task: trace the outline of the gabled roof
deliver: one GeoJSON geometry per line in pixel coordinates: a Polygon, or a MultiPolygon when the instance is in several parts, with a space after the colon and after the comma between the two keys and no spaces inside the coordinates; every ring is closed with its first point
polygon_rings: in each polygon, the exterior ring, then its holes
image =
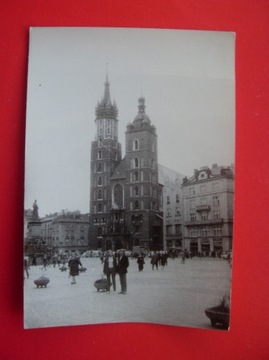
{"type": "Polygon", "coordinates": [[[126,177],[126,161],[124,157],[122,160],[115,169],[114,173],[113,174],[110,178],[112,180],[121,179],[125,179],[126,177]]]}
{"type": "Polygon", "coordinates": [[[185,175],[179,173],[172,169],[166,167],[160,164],[158,164],[158,175],[159,183],[164,185],[168,183],[173,183],[178,185],[182,185],[181,184],[185,175]]]}

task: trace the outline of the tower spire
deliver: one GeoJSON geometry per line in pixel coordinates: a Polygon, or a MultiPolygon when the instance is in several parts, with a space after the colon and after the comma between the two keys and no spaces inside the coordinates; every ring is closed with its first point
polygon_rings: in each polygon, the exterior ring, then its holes
{"type": "Polygon", "coordinates": [[[99,118],[117,118],[118,112],[117,106],[115,102],[112,105],[110,94],[110,84],[108,79],[108,75],[106,72],[106,77],[104,85],[104,93],[103,97],[100,102],[98,102],[96,109],[96,117],[99,118]]]}
{"type": "Polygon", "coordinates": [[[106,74],[106,80],[104,84],[105,86],[103,99],[102,101],[104,105],[111,105],[110,90],[109,85],[110,87],[110,84],[108,80],[108,74],[106,74]]]}

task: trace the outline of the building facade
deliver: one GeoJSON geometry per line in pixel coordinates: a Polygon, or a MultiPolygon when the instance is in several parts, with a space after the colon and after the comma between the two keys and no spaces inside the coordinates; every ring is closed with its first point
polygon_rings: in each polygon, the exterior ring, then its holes
{"type": "Polygon", "coordinates": [[[164,226],[164,233],[163,237],[164,243],[164,250],[176,255],[183,250],[183,204],[182,183],[184,175],[167,168],[159,164],[159,179],[163,186],[163,204],[164,226]]]}
{"type": "Polygon", "coordinates": [[[82,214],[78,211],[71,212],[67,211],[63,211],[60,213],[55,213],[39,219],[37,203],[35,202],[33,206],[33,210],[25,210],[25,220],[27,224],[24,236],[24,243],[25,253],[29,255],[49,253],[61,253],[75,251],[82,252],[88,248],[89,238],[88,240],[89,230],[89,214],[82,214]]]}
{"type": "Polygon", "coordinates": [[[162,188],[158,180],[158,154],[156,129],[149,118],[145,111],[145,99],[141,96],[138,101],[138,112],[133,121],[128,124],[126,130],[125,146],[126,152],[125,156],[122,160],[121,145],[118,141],[118,111],[115,101],[112,105],[110,97],[109,80],[106,78],[104,93],[102,100],[96,106],[96,135],[91,147],[91,168],[90,211],[91,215],[90,222],[90,248],[99,248],[103,250],[123,248],[132,250],[133,246],[138,246],[158,249],[162,248],[162,218],[160,208],[162,197],[162,188]]]}
{"type": "Polygon", "coordinates": [[[63,212],[59,214],[51,215],[45,217],[41,219],[41,235],[43,243],[45,243],[49,252],[56,252],[60,253],[73,251],[75,250],[81,252],[88,248],[89,219],[88,214],[81,214],[78,210],[73,212],[63,212]]]}
{"type": "Polygon", "coordinates": [[[183,205],[184,213],[183,226],[184,248],[189,251],[194,255],[200,255],[219,254],[227,251],[232,248],[233,218],[234,184],[234,174],[233,167],[221,167],[214,163],[211,169],[208,167],[204,167],[199,170],[195,170],[193,176],[189,178],[184,177],[182,186],[183,192],[183,205]]]}

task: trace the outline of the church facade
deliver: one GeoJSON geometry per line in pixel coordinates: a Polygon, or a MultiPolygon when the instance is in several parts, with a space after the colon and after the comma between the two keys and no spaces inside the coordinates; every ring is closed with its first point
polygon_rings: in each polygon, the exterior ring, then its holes
{"type": "Polygon", "coordinates": [[[142,96],[138,100],[138,112],[133,121],[127,124],[125,135],[125,157],[122,159],[122,148],[118,138],[118,111],[116,103],[111,101],[110,92],[110,85],[107,77],[106,79],[103,97],[97,105],[95,114],[96,134],[91,146],[90,208],[90,224],[89,231],[90,237],[89,244],[91,249],[114,250],[121,248],[132,250],[135,246],[152,250],[161,250],[163,245],[162,187],[159,183],[158,174],[158,154],[156,129],[145,111],[145,100],[142,96]]]}

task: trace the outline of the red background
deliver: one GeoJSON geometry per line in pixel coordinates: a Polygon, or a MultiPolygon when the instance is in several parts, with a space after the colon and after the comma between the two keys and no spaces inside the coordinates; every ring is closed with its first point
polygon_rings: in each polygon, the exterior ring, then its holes
{"type": "Polygon", "coordinates": [[[140,359],[269,359],[269,311],[268,300],[269,288],[268,273],[269,261],[268,204],[269,182],[268,178],[269,122],[268,98],[269,92],[269,0],[128,0],[12,0],[6,1],[2,0],[0,6],[0,84],[1,210],[1,225],[0,332],[1,339],[0,352],[1,359],[92,359],[123,358],[140,359]],[[30,26],[90,26],[163,28],[234,31],[236,35],[236,184],[232,315],[230,332],[146,324],[130,324],[98,325],[30,330],[23,330],[23,286],[21,273],[22,263],[24,152],[28,42],[28,30],[30,26]]]}

